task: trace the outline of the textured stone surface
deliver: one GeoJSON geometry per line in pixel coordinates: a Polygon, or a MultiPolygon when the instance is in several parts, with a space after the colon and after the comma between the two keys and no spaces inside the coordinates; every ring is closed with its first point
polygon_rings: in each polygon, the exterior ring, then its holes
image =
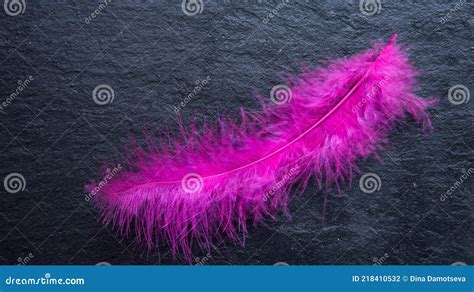
{"type": "Polygon", "coordinates": [[[12,17],[0,12],[0,84],[3,102],[18,86],[17,81],[33,76],[33,80],[0,114],[1,179],[12,173],[21,173],[26,181],[26,190],[15,193],[0,189],[0,264],[14,264],[32,254],[31,264],[94,264],[105,261],[114,264],[172,264],[165,246],[160,254],[143,252],[130,238],[118,238],[112,228],[99,224],[97,211],[84,198],[83,185],[94,177],[102,161],[121,158],[120,151],[129,133],[140,134],[145,127],[159,131],[167,123],[174,127],[170,106],[176,106],[193,90],[196,81],[210,76],[211,82],[180,111],[185,121],[211,119],[222,113],[237,115],[239,107],[258,108],[253,96],[256,90],[267,96],[273,86],[279,83],[279,72],[297,73],[303,63],[313,67],[326,59],[349,55],[367,48],[374,39],[387,39],[394,31],[399,32],[399,41],[409,46],[412,59],[425,74],[419,79],[419,95],[438,96],[441,102],[431,110],[434,128],[433,134],[422,134],[413,121],[401,124],[391,135],[391,146],[381,154],[381,161],[370,160],[359,163],[363,172],[377,173],[382,183],[380,191],[368,194],[359,190],[359,174],[351,185],[345,185],[341,192],[328,192],[327,212],[323,215],[323,194],[311,183],[303,196],[293,199],[291,220],[283,216],[251,230],[244,247],[224,243],[209,255],[196,251],[196,264],[273,264],[280,261],[290,264],[433,264],[474,263],[472,211],[473,177],[468,178],[447,200],[441,201],[439,197],[457,182],[465,170],[473,167],[473,100],[454,106],[447,98],[449,88],[460,83],[473,91],[473,10],[471,1],[448,15],[458,1],[384,1],[377,14],[367,17],[360,12],[359,1],[318,3],[290,1],[278,10],[278,2],[232,1],[205,2],[202,12],[195,16],[184,15],[180,4],[170,5],[160,1],[112,1],[86,24],[85,18],[99,7],[99,2],[86,4],[75,1],[28,1],[24,14],[12,17]],[[92,91],[99,84],[111,85],[115,93],[113,102],[102,107],[93,102],[92,91]]]}

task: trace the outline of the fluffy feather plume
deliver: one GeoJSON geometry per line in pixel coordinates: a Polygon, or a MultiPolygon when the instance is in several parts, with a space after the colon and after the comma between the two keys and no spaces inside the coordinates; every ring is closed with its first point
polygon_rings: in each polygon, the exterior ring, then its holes
{"type": "Polygon", "coordinates": [[[416,72],[409,63],[407,53],[395,44],[395,34],[385,46],[378,44],[369,50],[349,58],[332,61],[326,67],[304,73],[288,82],[291,86],[279,89],[276,93],[277,104],[262,102],[262,111],[257,113],[242,111],[240,123],[220,119],[214,126],[206,126],[201,130],[181,128],[181,138],[158,141],[149,138],[145,152],[136,146],[133,165],[99,187],[95,182],[86,187],[101,210],[105,222],[113,222],[123,234],[134,229],[137,237],[151,248],[157,243],[167,243],[175,256],[181,255],[189,259],[194,241],[205,249],[213,246],[213,242],[226,238],[239,242],[246,233],[248,224],[261,222],[266,216],[274,217],[279,210],[287,211],[292,185],[298,181],[299,191],[304,190],[310,177],[314,177],[320,187],[338,185],[351,178],[353,170],[357,170],[356,161],[373,155],[385,144],[390,130],[409,114],[429,128],[430,120],[425,110],[433,101],[420,98],[413,94],[416,72]]]}

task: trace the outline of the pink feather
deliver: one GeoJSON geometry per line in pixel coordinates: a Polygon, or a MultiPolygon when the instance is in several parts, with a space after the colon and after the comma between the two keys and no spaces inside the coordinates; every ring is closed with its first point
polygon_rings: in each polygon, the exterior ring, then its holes
{"type": "Polygon", "coordinates": [[[190,260],[192,244],[196,242],[204,249],[212,248],[213,242],[227,238],[240,243],[250,221],[259,223],[267,216],[274,217],[279,210],[287,211],[292,185],[299,181],[299,191],[304,190],[310,177],[315,177],[319,187],[337,185],[352,177],[352,171],[357,169],[356,161],[371,156],[385,144],[390,130],[408,114],[428,127],[432,126],[425,110],[435,101],[419,98],[413,93],[416,72],[408,61],[407,53],[395,43],[396,33],[385,46],[378,44],[371,49],[349,58],[333,61],[326,67],[304,73],[290,81],[291,87],[277,93],[289,100],[285,104],[262,102],[263,111],[256,113],[242,111],[240,123],[220,119],[213,127],[208,125],[198,132],[193,125],[189,131],[182,127],[180,140],[157,141],[148,138],[147,152],[135,146],[133,165],[119,173],[105,184],[92,183],[86,187],[101,210],[105,221],[118,226],[119,231],[126,234],[134,228],[138,239],[147,243],[148,248],[152,248],[156,242],[170,245],[173,256],[181,255],[190,260]]]}

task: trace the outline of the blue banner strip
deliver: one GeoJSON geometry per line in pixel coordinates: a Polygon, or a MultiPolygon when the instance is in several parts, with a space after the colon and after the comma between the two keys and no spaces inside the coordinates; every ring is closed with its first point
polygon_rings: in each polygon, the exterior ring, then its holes
{"type": "Polygon", "coordinates": [[[189,267],[175,266],[0,266],[0,291],[42,291],[63,290],[86,291],[247,291],[409,291],[474,291],[473,279],[474,271],[473,266],[193,266],[189,267]]]}

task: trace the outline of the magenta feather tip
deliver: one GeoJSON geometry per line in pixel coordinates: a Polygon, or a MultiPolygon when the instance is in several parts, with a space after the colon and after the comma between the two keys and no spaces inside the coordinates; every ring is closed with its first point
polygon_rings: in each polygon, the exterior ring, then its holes
{"type": "Polygon", "coordinates": [[[192,255],[191,250],[194,243],[207,250],[217,241],[225,239],[242,243],[249,223],[260,223],[268,216],[273,217],[281,210],[286,211],[292,193],[303,191],[312,176],[320,189],[352,180],[352,172],[358,169],[356,162],[372,156],[386,144],[390,130],[408,114],[427,126],[432,126],[425,110],[435,101],[419,98],[413,92],[417,73],[408,60],[408,54],[394,41],[398,35],[394,34],[386,45],[377,44],[371,49],[351,57],[332,61],[326,67],[307,71],[288,81],[288,86],[279,87],[273,103],[262,101],[261,112],[242,111],[240,123],[223,119],[198,131],[192,126],[187,131],[181,126],[181,137],[165,141],[148,138],[147,151],[135,146],[133,163],[113,176],[109,173],[101,174],[111,176],[105,183],[91,183],[85,187],[99,208],[106,223],[113,223],[123,235],[134,230],[139,241],[145,242],[148,248],[161,244],[168,244],[174,257],[181,255],[189,260],[192,255]]]}

